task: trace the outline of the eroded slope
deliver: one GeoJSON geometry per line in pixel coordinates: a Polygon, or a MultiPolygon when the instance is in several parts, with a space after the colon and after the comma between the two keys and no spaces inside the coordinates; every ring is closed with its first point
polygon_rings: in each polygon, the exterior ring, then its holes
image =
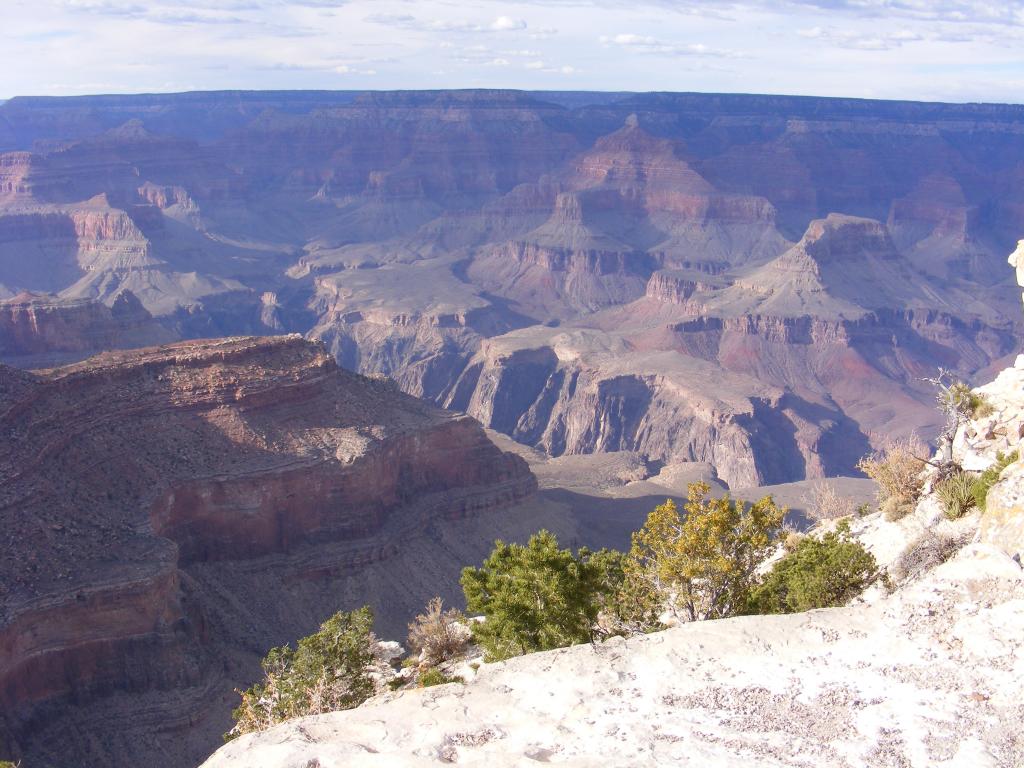
{"type": "Polygon", "coordinates": [[[228,723],[234,688],[255,676],[257,659],[272,645],[296,637],[339,608],[372,603],[385,630],[395,632],[435,592],[449,593],[462,563],[481,559],[497,535],[522,535],[541,527],[536,510],[510,511],[537,486],[524,461],[494,447],[476,421],[442,412],[383,383],[343,371],[325,350],[296,336],[224,339],[109,354],[35,375],[0,365],[0,521],[0,735],[4,752],[40,765],[64,765],[76,754],[83,765],[127,764],[139,760],[159,766],[186,766],[208,752],[228,723]]]}

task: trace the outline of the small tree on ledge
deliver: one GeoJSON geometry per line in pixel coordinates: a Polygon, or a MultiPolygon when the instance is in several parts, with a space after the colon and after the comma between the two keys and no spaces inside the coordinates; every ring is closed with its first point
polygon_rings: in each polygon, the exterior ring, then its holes
{"type": "Polygon", "coordinates": [[[745,608],[758,566],[771,552],[785,513],[769,495],[749,506],[728,496],[716,499],[709,498],[710,486],[705,483],[690,484],[683,520],[673,501],[669,500],[652,511],[642,529],[634,534],[632,547],[624,566],[627,583],[640,584],[656,596],[659,602],[681,621],[692,621],[723,618],[737,614],[745,608]]]}

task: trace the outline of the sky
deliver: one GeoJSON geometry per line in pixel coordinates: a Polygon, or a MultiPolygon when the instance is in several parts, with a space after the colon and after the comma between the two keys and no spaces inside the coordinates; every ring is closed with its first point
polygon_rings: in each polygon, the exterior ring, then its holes
{"type": "Polygon", "coordinates": [[[1024,0],[807,0],[730,2],[717,0],[191,0],[0,0],[0,99],[18,95],[57,95],[231,89],[334,89],[515,88],[538,90],[601,90],[775,93],[918,100],[1022,102],[1024,98],[1024,0]]]}

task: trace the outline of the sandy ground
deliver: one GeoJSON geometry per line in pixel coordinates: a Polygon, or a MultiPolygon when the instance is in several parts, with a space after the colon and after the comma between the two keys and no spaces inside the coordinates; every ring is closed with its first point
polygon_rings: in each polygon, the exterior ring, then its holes
{"type": "MultiPolygon", "coordinates": [[[[716,495],[726,492],[726,486],[718,480],[711,465],[698,462],[665,466],[646,461],[639,453],[625,452],[565,456],[552,459],[536,449],[517,443],[503,434],[487,429],[488,436],[502,450],[515,452],[527,460],[539,483],[538,503],[549,505],[548,510],[558,509],[575,523],[577,538],[562,543],[569,546],[610,547],[623,550],[629,547],[631,533],[641,527],[652,509],[670,497],[679,502],[685,499],[689,482],[707,481],[716,495]]],[[[801,529],[809,525],[804,513],[808,491],[817,481],[803,481],[785,484],[728,490],[732,497],[752,501],[771,494],[778,503],[790,509],[787,520],[801,529]]],[[[844,477],[825,480],[857,504],[873,501],[876,491],[875,483],[865,478],[844,477]]]]}

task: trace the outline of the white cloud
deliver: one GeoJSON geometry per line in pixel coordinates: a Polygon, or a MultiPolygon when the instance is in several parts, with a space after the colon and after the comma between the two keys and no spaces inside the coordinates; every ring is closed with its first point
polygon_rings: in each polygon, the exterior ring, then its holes
{"type": "Polygon", "coordinates": [[[463,19],[426,19],[408,14],[374,13],[363,18],[366,22],[408,30],[424,32],[489,33],[501,33],[525,30],[528,26],[525,21],[507,16],[500,16],[489,23],[480,22],[463,19]]]}
{"type": "Polygon", "coordinates": [[[872,51],[885,51],[897,48],[907,43],[918,42],[926,39],[923,35],[906,29],[889,32],[885,31],[869,31],[865,32],[827,27],[816,26],[811,28],[796,31],[798,35],[807,39],[818,40],[837,47],[857,50],[872,51]]]}
{"type": "Polygon", "coordinates": [[[520,19],[515,19],[508,16],[499,16],[489,27],[495,31],[507,31],[522,30],[527,28],[526,22],[520,19]]]}
{"type": "Polygon", "coordinates": [[[1024,0],[629,0],[474,0],[470,3],[453,0],[0,0],[0,99],[21,93],[127,92],[153,90],[173,80],[176,88],[333,88],[343,77],[345,87],[424,88],[477,86],[542,88],[563,77],[580,89],[741,91],[963,100],[1024,100],[1020,52],[1024,47],[1024,0]]]}
{"type": "Polygon", "coordinates": [[[598,41],[607,46],[617,46],[643,53],[650,54],[674,56],[705,56],[735,58],[742,56],[739,52],[711,47],[701,43],[677,43],[666,41],[650,36],[625,33],[621,33],[613,36],[601,36],[598,41]]]}

